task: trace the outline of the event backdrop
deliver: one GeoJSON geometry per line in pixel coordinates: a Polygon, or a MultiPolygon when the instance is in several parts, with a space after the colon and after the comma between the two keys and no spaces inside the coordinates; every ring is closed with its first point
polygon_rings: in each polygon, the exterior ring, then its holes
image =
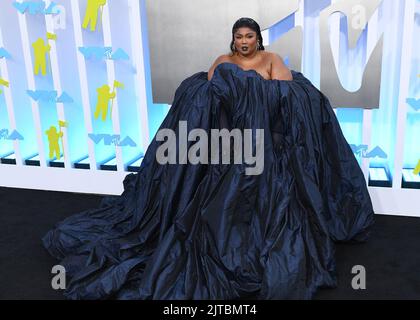
{"type": "Polygon", "coordinates": [[[365,174],[376,212],[420,215],[415,199],[420,196],[420,45],[420,1],[416,0],[201,0],[85,0],[27,1],[0,0],[0,186],[110,194],[121,194],[123,176],[138,169],[145,151],[170,107],[176,88],[184,78],[200,71],[207,71],[217,56],[229,52],[232,25],[240,16],[250,16],[261,24],[266,49],[280,54],[291,68],[301,72],[329,97],[346,138],[365,174]]]}

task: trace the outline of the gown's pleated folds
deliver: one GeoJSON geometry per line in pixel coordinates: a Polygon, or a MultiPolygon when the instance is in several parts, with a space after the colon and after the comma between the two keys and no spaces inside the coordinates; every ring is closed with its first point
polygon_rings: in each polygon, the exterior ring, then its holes
{"type": "Polygon", "coordinates": [[[366,241],[373,222],[373,210],[363,174],[344,136],[327,98],[300,73],[292,71],[293,81],[266,80],[254,70],[245,71],[231,62],[218,65],[211,80],[207,81],[207,73],[199,72],[185,79],[178,87],[171,109],[159,129],[168,128],[178,133],[179,121],[187,121],[188,130],[202,128],[210,135],[210,129],[255,129],[264,129],[264,169],[260,175],[246,175],[247,164],[158,164],[155,153],[162,143],[153,138],[138,173],[126,175],[123,195],[105,197],[99,207],[73,215],[58,224],[42,238],[44,246],[66,268],[68,280],[65,296],[70,299],[236,299],[246,298],[267,299],[311,299],[318,288],[336,286],[336,268],[334,254],[334,241],[366,241]]]}

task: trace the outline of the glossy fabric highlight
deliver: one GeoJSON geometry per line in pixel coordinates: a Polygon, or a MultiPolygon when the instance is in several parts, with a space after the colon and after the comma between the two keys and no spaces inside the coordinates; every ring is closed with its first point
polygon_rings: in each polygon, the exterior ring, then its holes
{"type": "Polygon", "coordinates": [[[185,79],[178,88],[171,108],[160,128],[169,128],[177,132],[179,121],[188,121],[188,130],[200,127],[209,133],[212,128],[264,129],[264,169],[261,175],[245,175],[245,164],[160,165],[154,156],[161,142],[153,138],[138,173],[125,176],[123,195],[104,197],[100,207],[76,214],[59,223],[43,237],[43,243],[47,250],[65,266],[69,280],[65,296],[70,299],[237,299],[245,298],[266,299],[311,299],[318,288],[337,286],[334,250],[334,241],[366,241],[374,219],[372,205],[361,169],[343,135],[328,99],[300,73],[292,71],[293,81],[266,80],[254,70],[246,71],[232,63],[222,63],[216,67],[212,80],[208,81],[206,72],[199,72],[185,79]]]}

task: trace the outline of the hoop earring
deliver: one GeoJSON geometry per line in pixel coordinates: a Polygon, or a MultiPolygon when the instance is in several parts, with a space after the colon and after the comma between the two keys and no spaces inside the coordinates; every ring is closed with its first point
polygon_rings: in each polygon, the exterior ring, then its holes
{"type": "Polygon", "coordinates": [[[257,50],[261,50],[261,44],[259,40],[258,43],[257,50]]]}

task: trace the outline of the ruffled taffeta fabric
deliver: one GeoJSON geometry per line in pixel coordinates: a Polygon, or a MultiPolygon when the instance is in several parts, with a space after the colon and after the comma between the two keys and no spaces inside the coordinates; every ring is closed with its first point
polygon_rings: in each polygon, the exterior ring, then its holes
{"type": "MultiPolygon", "coordinates": [[[[299,72],[292,71],[293,81],[267,80],[253,70],[244,70],[231,62],[217,65],[212,79],[208,81],[206,72],[199,72],[185,79],[176,90],[174,101],[160,129],[168,128],[178,134],[181,121],[187,121],[188,132],[199,127],[211,135],[211,129],[264,129],[264,168],[261,174],[251,175],[245,171],[250,165],[245,163],[197,164],[159,164],[155,154],[164,142],[153,137],[138,172],[128,174],[124,180],[124,192],[119,196],[105,196],[100,207],[73,215],[58,224],[43,237],[43,245],[66,269],[68,282],[65,297],[72,299],[310,299],[320,287],[336,287],[335,241],[363,242],[368,239],[374,219],[374,213],[362,171],[343,135],[329,100],[299,72]]],[[[197,142],[188,141],[188,148],[197,142]]]]}

